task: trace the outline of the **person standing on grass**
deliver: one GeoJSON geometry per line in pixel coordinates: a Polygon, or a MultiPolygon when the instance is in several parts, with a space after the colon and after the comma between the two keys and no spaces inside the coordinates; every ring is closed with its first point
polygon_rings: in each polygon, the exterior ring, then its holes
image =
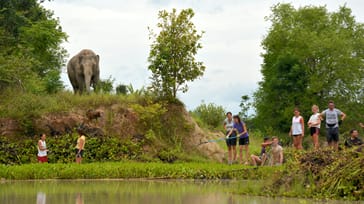
{"type": "Polygon", "coordinates": [[[40,135],[40,138],[37,145],[38,152],[37,157],[38,163],[47,163],[48,161],[47,154],[48,150],[46,146],[46,133],[45,135],[44,133],[40,135]]]}
{"type": "Polygon", "coordinates": [[[304,120],[302,116],[301,117],[300,112],[298,108],[295,108],[294,111],[294,115],[292,119],[292,123],[289,135],[292,136],[293,136],[293,143],[295,148],[300,150],[303,149],[302,142],[304,135],[304,120]]]}
{"type": "Polygon", "coordinates": [[[80,130],[78,130],[78,134],[79,136],[77,140],[76,151],[76,163],[80,164],[82,161],[86,139],[82,131],[80,130]]]}
{"type": "Polygon", "coordinates": [[[245,123],[241,121],[240,117],[237,115],[233,116],[234,124],[233,128],[228,135],[229,136],[235,131],[239,140],[239,154],[240,164],[244,163],[243,162],[243,148],[245,151],[246,160],[245,162],[246,166],[249,162],[249,136],[245,123]]]}
{"type": "Polygon", "coordinates": [[[308,122],[308,126],[310,129],[310,131],[314,146],[315,150],[319,149],[319,137],[321,122],[321,117],[319,112],[319,108],[317,105],[313,105],[312,107],[312,111],[313,113],[310,118],[308,122]]]}
{"type": "Polygon", "coordinates": [[[226,114],[226,118],[223,125],[226,132],[227,137],[226,138],[226,142],[228,150],[228,164],[230,165],[235,162],[236,162],[236,158],[237,154],[236,150],[237,140],[235,131],[232,131],[234,127],[234,123],[231,112],[229,112],[226,114]],[[231,134],[228,133],[232,132],[231,133],[231,134]]]}
{"type": "Polygon", "coordinates": [[[328,105],[328,109],[327,109],[321,113],[321,118],[325,118],[326,124],[327,135],[327,139],[328,145],[336,150],[338,150],[339,135],[339,127],[344,119],[346,118],[346,114],[344,113],[340,110],[335,108],[335,105],[333,101],[329,101],[328,105]]]}

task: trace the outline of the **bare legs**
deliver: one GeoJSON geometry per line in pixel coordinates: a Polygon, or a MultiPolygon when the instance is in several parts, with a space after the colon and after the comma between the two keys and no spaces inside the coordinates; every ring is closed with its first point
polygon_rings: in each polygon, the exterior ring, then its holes
{"type": "Polygon", "coordinates": [[[245,154],[246,158],[245,164],[248,164],[249,160],[249,146],[247,145],[240,145],[239,148],[239,156],[240,164],[244,163],[243,162],[243,149],[245,150],[245,154]]]}
{"type": "Polygon", "coordinates": [[[253,166],[257,166],[261,164],[262,162],[262,161],[259,157],[255,155],[251,155],[251,158],[253,166]]]}
{"type": "Polygon", "coordinates": [[[338,149],[338,142],[333,141],[328,143],[330,147],[337,151],[338,151],[339,147],[338,149]]]}
{"type": "Polygon", "coordinates": [[[300,150],[303,149],[302,143],[303,137],[304,136],[293,136],[293,144],[295,148],[300,150]]]}
{"type": "Polygon", "coordinates": [[[81,164],[82,160],[82,157],[81,157],[77,155],[76,158],[76,162],[77,164],[81,164]]]}
{"type": "Polygon", "coordinates": [[[313,146],[314,144],[314,149],[317,150],[320,148],[319,139],[319,137],[317,133],[316,132],[313,136],[312,134],[313,146]]]}
{"type": "Polygon", "coordinates": [[[237,153],[236,149],[236,145],[232,145],[234,146],[228,146],[228,160],[229,164],[232,164],[235,160],[236,162],[237,153]]]}

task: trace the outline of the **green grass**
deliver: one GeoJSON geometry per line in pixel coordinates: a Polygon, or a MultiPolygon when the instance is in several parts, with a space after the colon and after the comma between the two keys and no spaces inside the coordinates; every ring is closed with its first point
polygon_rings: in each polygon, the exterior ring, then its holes
{"type": "Polygon", "coordinates": [[[20,180],[35,179],[103,179],[107,178],[111,179],[118,178],[137,178],[160,179],[235,179],[239,180],[246,179],[265,179],[275,172],[279,173],[283,167],[278,168],[272,167],[267,167],[256,169],[252,167],[237,165],[230,166],[218,163],[178,163],[174,164],[158,163],[117,162],[107,162],[105,163],[91,163],[79,165],[75,164],[31,164],[8,166],[4,165],[0,166],[0,177],[6,179],[20,180]]]}

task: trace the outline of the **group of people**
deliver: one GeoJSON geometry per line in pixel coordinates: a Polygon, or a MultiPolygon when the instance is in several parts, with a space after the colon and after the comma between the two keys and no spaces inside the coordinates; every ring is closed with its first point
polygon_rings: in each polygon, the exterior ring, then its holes
{"type": "MultiPolygon", "coordinates": [[[[40,135],[40,138],[37,145],[38,152],[37,157],[37,159],[39,163],[47,163],[48,161],[48,156],[49,150],[47,149],[46,140],[46,133],[45,135],[44,133],[40,135]]],[[[76,158],[76,163],[80,164],[82,161],[86,139],[85,135],[83,134],[81,130],[78,130],[78,136],[77,143],[75,148],[76,158]]]]}
{"type": "MultiPolygon", "coordinates": [[[[333,101],[329,101],[327,109],[320,113],[317,105],[312,105],[312,113],[313,113],[309,119],[307,124],[312,138],[315,149],[319,149],[320,146],[319,141],[319,137],[321,125],[321,121],[325,120],[326,134],[326,138],[329,146],[334,147],[332,148],[338,149],[339,135],[339,127],[342,122],[346,118],[346,114],[340,110],[335,108],[335,105],[333,101]]],[[[292,125],[290,130],[289,135],[293,137],[293,146],[297,149],[303,149],[302,143],[305,132],[304,118],[300,114],[299,108],[295,108],[294,113],[292,120],[292,125]]]]}
{"type": "MultiPolygon", "coordinates": [[[[316,150],[320,148],[319,142],[319,138],[321,123],[325,119],[326,138],[328,145],[338,151],[339,143],[339,127],[341,126],[342,122],[346,118],[346,114],[340,110],[335,108],[335,105],[333,101],[329,101],[327,109],[320,113],[317,105],[312,105],[312,111],[313,113],[307,123],[313,141],[314,147],[316,150]]],[[[305,129],[303,117],[300,114],[299,110],[296,108],[294,112],[294,116],[292,119],[292,123],[291,130],[289,134],[293,137],[293,144],[296,149],[302,149],[302,142],[304,135],[304,129],[305,129]]],[[[350,132],[350,138],[346,138],[344,145],[347,147],[359,146],[363,147],[364,145],[363,141],[358,137],[359,133],[357,129],[352,129],[350,132]]],[[[364,129],[364,126],[361,122],[359,125],[364,129]]]]}
{"type": "MultiPolygon", "coordinates": [[[[339,128],[342,122],[346,118],[346,114],[340,110],[335,108],[335,105],[333,101],[329,101],[327,109],[320,113],[318,105],[312,105],[312,114],[307,123],[313,143],[313,145],[316,150],[320,148],[319,137],[322,120],[325,121],[326,133],[326,138],[329,146],[337,150],[338,150],[339,138],[339,128]]],[[[246,125],[240,118],[238,115],[232,116],[232,112],[228,112],[224,121],[224,128],[226,131],[226,142],[228,149],[228,164],[237,163],[237,152],[236,148],[238,138],[239,140],[239,163],[243,164],[243,151],[244,149],[246,158],[244,164],[249,164],[249,136],[246,125]]],[[[283,149],[279,142],[279,138],[275,137],[269,138],[265,136],[263,143],[261,144],[262,148],[259,156],[255,155],[250,155],[250,158],[253,165],[262,165],[266,164],[271,165],[279,165],[283,163],[283,149]],[[269,148],[269,155],[267,152],[267,148],[269,148]]],[[[302,143],[305,133],[305,120],[300,114],[299,108],[295,108],[291,127],[289,133],[293,140],[293,147],[296,149],[303,149],[302,143]]],[[[345,142],[345,146],[348,147],[359,146],[360,148],[364,147],[364,143],[358,136],[358,130],[354,129],[350,131],[350,137],[345,142]]],[[[364,124],[360,123],[360,126],[364,128],[364,124]]]]}
{"type": "Polygon", "coordinates": [[[233,116],[231,112],[228,112],[224,121],[224,128],[226,131],[226,142],[228,149],[228,164],[238,163],[237,156],[237,143],[239,143],[239,164],[249,164],[249,160],[251,159],[254,165],[261,165],[265,163],[269,158],[268,165],[279,165],[283,163],[283,148],[279,144],[279,137],[265,138],[262,144],[262,148],[260,156],[252,155],[249,154],[249,134],[246,125],[240,118],[238,115],[233,116]],[[267,157],[267,148],[270,148],[270,152],[272,153],[272,158],[267,157]],[[245,159],[243,159],[243,151],[245,154],[245,159]]]}

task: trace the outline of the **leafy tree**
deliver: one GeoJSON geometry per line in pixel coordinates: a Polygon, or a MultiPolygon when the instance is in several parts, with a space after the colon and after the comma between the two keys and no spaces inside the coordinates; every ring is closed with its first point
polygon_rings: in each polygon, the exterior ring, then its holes
{"type": "Polygon", "coordinates": [[[240,109],[241,107],[241,112],[240,110],[239,114],[244,121],[248,121],[247,120],[249,116],[248,113],[252,105],[251,101],[250,103],[250,97],[248,95],[244,95],[241,97],[241,101],[239,105],[240,109]]]}
{"type": "Polygon", "coordinates": [[[9,87],[16,87],[21,88],[26,91],[36,92],[47,92],[52,93],[64,88],[60,78],[61,67],[65,64],[64,58],[67,54],[65,49],[61,48],[61,43],[65,41],[67,36],[62,30],[57,19],[53,17],[53,13],[45,8],[36,0],[16,0],[12,1],[0,1],[0,90],[9,87]]]}
{"type": "Polygon", "coordinates": [[[215,128],[221,127],[224,119],[225,119],[225,110],[223,107],[212,103],[206,104],[204,102],[196,108],[193,112],[193,114],[202,120],[204,124],[205,124],[210,127],[215,128]]]}
{"type": "Polygon", "coordinates": [[[197,52],[202,46],[199,42],[202,36],[202,32],[199,34],[191,20],[194,15],[193,9],[187,9],[183,10],[178,14],[175,8],[171,13],[164,10],[159,12],[159,17],[160,21],[156,26],[161,30],[157,37],[153,30],[150,30],[150,37],[153,41],[148,60],[150,64],[148,68],[152,73],[152,89],[164,97],[172,98],[176,98],[177,91],[187,92],[188,88],[186,82],[193,81],[204,74],[205,67],[202,62],[196,61],[195,56],[197,52]]]}
{"type": "Polygon", "coordinates": [[[128,94],[128,89],[127,85],[121,84],[119,85],[115,88],[117,94],[126,95],[128,94]]]}
{"type": "Polygon", "coordinates": [[[340,106],[359,107],[364,101],[362,90],[364,83],[364,28],[363,24],[355,21],[350,9],[344,6],[335,12],[328,12],[326,7],[307,6],[296,9],[290,4],[278,4],[272,7],[272,14],[266,18],[272,24],[262,43],[265,52],[262,54],[264,61],[262,68],[263,81],[259,83],[259,88],[255,95],[255,106],[257,113],[257,124],[268,126],[280,131],[288,130],[294,106],[300,107],[307,119],[312,104],[317,104],[322,107],[326,105],[328,100],[333,99],[340,106]]]}

